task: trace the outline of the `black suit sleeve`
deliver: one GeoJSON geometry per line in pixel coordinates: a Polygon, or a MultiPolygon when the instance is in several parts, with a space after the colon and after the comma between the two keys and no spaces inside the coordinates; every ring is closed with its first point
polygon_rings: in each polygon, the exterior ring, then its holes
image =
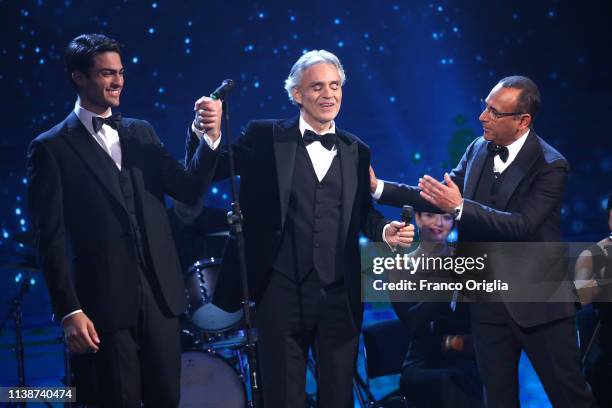
{"type": "Polygon", "coordinates": [[[442,211],[439,208],[431,204],[420,196],[420,189],[417,187],[394,182],[384,181],[384,188],[381,196],[378,201],[379,204],[392,206],[401,208],[404,205],[409,205],[413,206],[415,211],[422,212],[440,213],[442,211]]]}
{"type": "Polygon", "coordinates": [[[567,163],[563,160],[557,160],[544,168],[534,180],[528,194],[522,203],[519,210],[515,212],[506,212],[497,210],[468,199],[464,200],[463,212],[460,221],[462,230],[469,230],[470,236],[485,239],[504,236],[504,240],[520,241],[534,234],[561,203],[569,170],[567,163]]]}
{"type": "Polygon", "coordinates": [[[213,172],[215,167],[216,155],[203,141],[191,147],[193,151],[188,160],[183,167],[164,147],[151,125],[144,121],[143,122],[153,145],[154,155],[154,159],[159,169],[159,173],[163,187],[165,193],[182,202],[189,204],[195,204],[203,195],[212,181],[213,172]]]}
{"type": "Polygon", "coordinates": [[[59,319],[69,313],[81,308],[76,292],[71,270],[67,245],[67,239],[64,218],[63,191],[59,168],[56,159],[43,142],[35,140],[30,145],[28,153],[27,173],[28,183],[28,207],[34,233],[42,270],[50,294],[54,312],[59,319]]]}
{"type": "MultiPolygon", "coordinates": [[[[236,175],[242,174],[243,168],[251,156],[254,144],[258,134],[266,131],[271,132],[271,129],[262,129],[253,122],[249,122],[239,138],[232,146],[232,152],[234,160],[234,170],[236,175]]],[[[226,179],[230,177],[229,153],[226,146],[221,145],[214,151],[215,159],[214,169],[212,175],[212,181],[217,181],[226,179]]],[[[186,145],[186,163],[190,163],[197,149],[206,149],[210,152],[213,152],[204,140],[200,141],[190,128],[188,131],[186,145]]]]}
{"type": "MultiPolygon", "coordinates": [[[[380,204],[401,207],[404,205],[412,205],[416,211],[420,212],[443,213],[443,211],[420,196],[420,191],[419,187],[385,181],[383,192],[378,202],[380,204]]],[[[465,175],[467,165],[469,158],[472,155],[475,142],[479,139],[475,139],[468,147],[458,164],[449,174],[454,183],[459,187],[461,194],[464,185],[465,175]]]]}

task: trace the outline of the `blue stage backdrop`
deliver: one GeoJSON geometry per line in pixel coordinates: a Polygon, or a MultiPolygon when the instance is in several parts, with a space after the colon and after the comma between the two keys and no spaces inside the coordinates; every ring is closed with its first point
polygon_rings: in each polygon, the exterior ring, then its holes
{"type": "MultiPolygon", "coordinates": [[[[563,232],[568,241],[600,240],[607,231],[604,215],[605,199],[612,188],[612,143],[606,124],[612,116],[612,97],[609,14],[599,3],[558,0],[528,1],[299,1],[293,2],[126,0],[90,1],[0,0],[0,73],[2,128],[0,139],[0,251],[7,256],[19,248],[13,239],[15,233],[30,228],[24,203],[26,150],[30,140],[64,118],[74,106],[75,94],[63,72],[63,50],[70,39],[83,32],[102,32],[124,43],[123,63],[127,71],[121,109],[122,115],[150,120],[167,147],[178,157],[182,157],[186,129],[193,116],[193,103],[199,96],[208,94],[225,78],[234,78],[238,87],[231,96],[232,132],[236,135],[250,119],[297,116],[282,85],[293,62],[306,50],[325,49],[339,55],[347,74],[343,103],[337,124],[361,137],[371,147],[373,164],[379,178],[415,183],[424,172],[439,177],[454,166],[468,143],[481,134],[479,101],[501,77],[513,74],[529,75],[540,87],[544,102],[535,130],[567,157],[572,167],[563,210],[563,232]]],[[[207,206],[229,207],[228,184],[215,184],[207,198],[207,206]]],[[[48,298],[43,289],[35,289],[39,295],[30,313],[48,324],[48,298]]],[[[13,274],[0,272],[1,301],[15,294],[13,274]]],[[[385,208],[387,215],[397,218],[397,210],[385,208]]]]}

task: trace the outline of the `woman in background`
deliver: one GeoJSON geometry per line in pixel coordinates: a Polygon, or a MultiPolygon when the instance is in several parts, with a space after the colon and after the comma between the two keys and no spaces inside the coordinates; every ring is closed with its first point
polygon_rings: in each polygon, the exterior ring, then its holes
{"type": "Polygon", "coordinates": [[[590,352],[585,358],[585,373],[587,380],[591,386],[594,395],[600,407],[612,407],[612,256],[612,193],[608,196],[607,211],[608,236],[597,243],[592,245],[581,253],[576,262],[575,273],[576,286],[580,300],[583,305],[593,304],[593,308],[597,314],[599,321],[593,337],[594,341],[589,348],[590,352]]]}
{"type": "MultiPolygon", "coordinates": [[[[402,368],[400,380],[400,388],[412,407],[465,407],[473,408],[482,407],[482,385],[477,368],[471,340],[469,318],[469,309],[468,304],[453,302],[450,293],[446,302],[432,301],[416,303],[392,297],[392,305],[400,320],[407,325],[412,334],[408,350],[402,368]]],[[[446,243],[454,222],[451,215],[422,212],[415,213],[415,222],[420,234],[420,242],[418,248],[408,257],[447,257],[453,255],[453,248],[446,243]]],[[[412,277],[433,279],[440,276],[436,271],[417,271],[412,277]]],[[[390,273],[389,280],[396,281],[400,279],[399,273],[390,273]]],[[[437,296],[432,296],[432,300],[438,300],[437,296]]]]}

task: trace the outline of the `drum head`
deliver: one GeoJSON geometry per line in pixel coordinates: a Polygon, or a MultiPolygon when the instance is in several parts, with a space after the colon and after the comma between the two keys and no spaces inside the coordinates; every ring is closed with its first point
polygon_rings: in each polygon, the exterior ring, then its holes
{"type": "Polygon", "coordinates": [[[243,317],[243,313],[242,309],[234,312],[228,312],[212,304],[220,268],[220,259],[206,260],[196,262],[189,270],[186,275],[186,284],[188,305],[188,312],[194,325],[206,332],[223,332],[237,327],[242,321],[243,317]]]}
{"type": "Polygon", "coordinates": [[[181,380],[181,396],[179,407],[184,408],[192,407],[207,408],[243,408],[246,404],[246,394],[241,379],[232,366],[222,358],[217,355],[202,351],[190,351],[182,353],[181,380]]]}
{"type": "Polygon", "coordinates": [[[227,312],[212,304],[207,304],[197,309],[192,315],[192,320],[195,325],[205,331],[212,332],[221,332],[232,329],[241,323],[243,315],[243,311],[241,310],[234,312],[227,312]]]}

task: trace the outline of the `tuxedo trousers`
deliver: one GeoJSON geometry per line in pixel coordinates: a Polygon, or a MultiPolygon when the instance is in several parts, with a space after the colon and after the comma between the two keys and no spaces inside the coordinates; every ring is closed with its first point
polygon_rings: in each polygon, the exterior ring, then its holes
{"type": "Polygon", "coordinates": [[[536,326],[525,328],[518,325],[509,314],[503,303],[472,304],[472,332],[474,339],[478,367],[485,389],[485,397],[488,408],[520,408],[519,393],[518,368],[521,352],[524,350],[540,380],[553,407],[558,408],[590,408],[596,406],[592,395],[580,368],[580,354],[577,341],[576,327],[572,317],[562,319],[536,326]]]}
{"type": "MultiPolygon", "coordinates": [[[[178,407],[180,395],[180,383],[181,353],[179,320],[169,312],[161,298],[161,294],[155,280],[146,272],[139,268],[139,309],[137,323],[132,327],[99,334],[100,340],[100,350],[94,354],[72,356],[72,361],[77,400],[89,406],[96,407],[128,408],[141,407],[141,402],[146,407],[178,407]]],[[[112,303],[112,293],[108,301],[112,303]]]]}
{"type": "Polygon", "coordinates": [[[359,334],[352,320],[344,284],[340,281],[323,288],[316,271],[311,271],[301,283],[297,283],[278,272],[274,273],[257,307],[258,349],[258,359],[263,390],[263,407],[269,408],[303,407],[305,403],[306,375],[309,351],[311,350],[316,363],[317,399],[319,408],[343,408],[353,407],[352,380],[356,362],[359,334]]]}

